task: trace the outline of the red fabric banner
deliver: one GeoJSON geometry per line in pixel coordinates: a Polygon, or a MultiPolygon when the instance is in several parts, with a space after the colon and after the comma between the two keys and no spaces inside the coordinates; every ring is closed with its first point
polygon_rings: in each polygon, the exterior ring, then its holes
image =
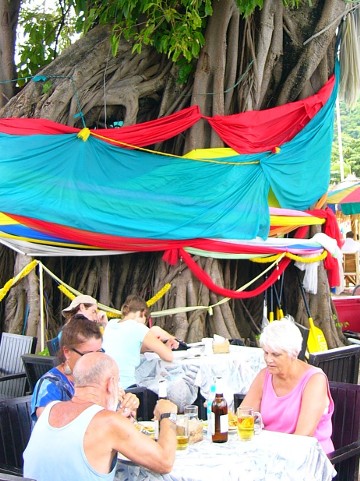
{"type": "MultiPolygon", "coordinates": [[[[310,121],[327,101],[334,87],[335,78],[333,74],[326,84],[314,95],[305,99],[262,111],[250,111],[228,116],[222,116],[206,117],[201,114],[197,105],[189,107],[165,117],[143,123],[112,129],[90,129],[91,134],[105,141],[121,146],[121,143],[141,147],[148,146],[175,137],[189,128],[201,119],[206,119],[226,145],[232,147],[236,152],[246,154],[273,151],[277,147],[290,140],[310,121]]],[[[80,129],[66,126],[44,119],[6,118],[0,120],[0,132],[13,135],[58,134],[78,133],[80,129]]]]}

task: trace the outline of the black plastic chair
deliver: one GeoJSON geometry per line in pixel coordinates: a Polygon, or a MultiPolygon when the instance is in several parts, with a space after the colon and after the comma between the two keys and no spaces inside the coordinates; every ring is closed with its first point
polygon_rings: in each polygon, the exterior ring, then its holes
{"type": "Polygon", "coordinates": [[[246,395],[247,394],[235,393],[234,394],[234,412],[236,413],[237,408],[241,405],[242,402],[246,395]]]}
{"type": "Polygon", "coordinates": [[[332,397],[334,401],[334,413],[332,418],[333,430],[332,439],[336,450],[327,455],[337,471],[337,476],[333,479],[337,481],[358,481],[360,453],[360,386],[356,384],[343,383],[339,382],[330,382],[330,389],[332,397]]]}
{"type": "Polygon", "coordinates": [[[306,359],[306,355],[308,339],[310,330],[306,327],[296,322],[295,323],[295,324],[299,329],[301,333],[303,339],[302,344],[301,350],[298,356],[299,359],[304,360],[306,359]]]}
{"type": "Polygon", "coordinates": [[[55,366],[59,364],[59,359],[55,356],[44,356],[33,354],[25,354],[21,356],[23,363],[28,382],[30,394],[34,389],[36,383],[40,377],[51,369],[55,366]]]}
{"type": "Polygon", "coordinates": [[[47,341],[46,344],[49,351],[50,356],[57,356],[60,348],[60,341],[58,336],[47,341]]]}
{"type": "Polygon", "coordinates": [[[359,371],[360,345],[352,345],[328,350],[323,352],[313,353],[309,354],[309,364],[319,367],[325,372],[329,380],[329,381],[342,382],[356,384],[358,383],[359,371]]]}
{"type": "Polygon", "coordinates": [[[153,414],[154,410],[158,397],[156,393],[150,390],[143,386],[138,386],[125,389],[125,392],[130,392],[134,394],[139,398],[140,402],[139,407],[137,411],[137,419],[140,421],[148,421],[153,419],[153,414]]]}
{"type": "Polygon", "coordinates": [[[17,397],[25,395],[27,388],[27,380],[23,364],[21,359],[21,355],[27,353],[35,353],[37,337],[19,335],[8,333],[2,333],[0,345],[0,398],[4,398],[17,397]]]}
{"type": "Polygon", "coordinates": [[[23,452],[26,447],[30,437],[32,424],[30,413],[31,396],[24,396],[5,400],[0,402],[0,471],[4,473],[22,476],[23,470],[23,452]]]}

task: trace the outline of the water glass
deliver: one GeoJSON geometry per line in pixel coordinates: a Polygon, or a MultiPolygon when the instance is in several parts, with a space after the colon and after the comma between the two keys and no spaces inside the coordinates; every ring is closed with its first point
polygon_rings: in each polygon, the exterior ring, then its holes
{"type": "Polygon", "coordinates": [[[192,444],[202,440],[203,438],[203,427],[201,422],[198,416],[198,406],[194,405],[186,405],[184,409],[184,415],[188,418],[189,440],[189,444],[192,444]]]}

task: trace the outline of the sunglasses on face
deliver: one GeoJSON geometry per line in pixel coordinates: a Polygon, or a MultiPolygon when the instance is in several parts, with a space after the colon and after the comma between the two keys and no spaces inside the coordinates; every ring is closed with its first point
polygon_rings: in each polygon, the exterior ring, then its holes
{"type": "Polygon", "coordinates": [[[71,348],[71,350],[81,356],[83,356],[90,353],[97,352],[105,353],[105,350],[102,348],[99,349],[95,351],[89,351],[81,352],[78,350],[74,348],[71,348]]]}

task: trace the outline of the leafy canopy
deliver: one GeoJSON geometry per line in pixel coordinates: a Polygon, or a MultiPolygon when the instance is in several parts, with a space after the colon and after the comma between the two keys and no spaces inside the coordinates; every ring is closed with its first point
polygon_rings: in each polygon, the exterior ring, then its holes
{"type": "MultiPolygon", "coordinates": [[[[57,0],[52,2],[53,8],[49,13],[44,7],[34,7],[32,0],[24,0],[20,15],[20,22],[28,39],[19,49],[20,60],[19,64],[22,75],[33,75],[42,67],[49,63],[65,48],[77,34],[85,33],[98,24],[107,24],[112,26],[111,46],[113,55],[117,53],[121,38],[133,43],[133,51],[139,53],[145,45],[151,46],[160,53],[166,55],[184,71],[189,71],[193,61],[197,59],[205,42],[204,33],[207,21],[213,12],[212,3],[222,0],[92,0],[57,0]]],[[[255,9],[263,7],[263,0],[235,0],[241,15],[246,17],[252,14],[255,9]]],[[[298,6],[301,0],[283,0],[284,5],[291,8],[298,6]]]]}

